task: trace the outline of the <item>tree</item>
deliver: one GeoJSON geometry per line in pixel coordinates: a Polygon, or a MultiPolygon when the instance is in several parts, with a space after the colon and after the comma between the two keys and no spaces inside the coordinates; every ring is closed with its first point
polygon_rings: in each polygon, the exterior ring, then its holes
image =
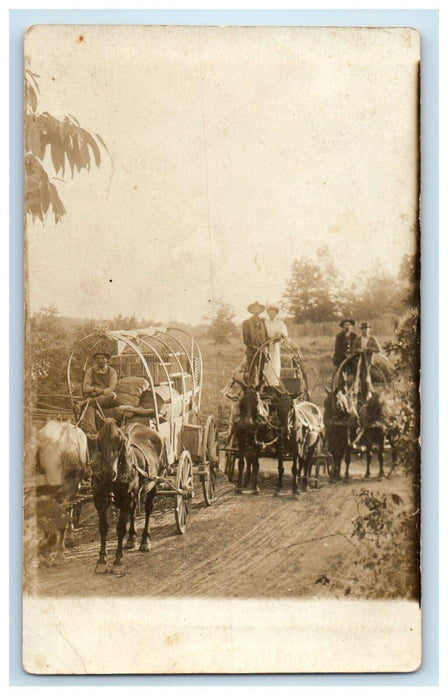
{"type": "Polygon", "coordinates": [[[66,210],[55,185],[44,164],[48,150],[55,175],[65,176],[67,164],[73,178],[75,172],[90,169],[93,160],[98,168],[101,162],[100,144],[107,150],[101,137],[81,127],[75,117],[68,115],[58,119],[46,111],[38,112],[38,97],[39,89],[37,81],[38,75],[26,68],[25,73],[25,122],[24,126],[25,140],[25,212],[32,216],[33,223],[37,218],[43,221],[51,206],[56,224],[66,212],[66,210]]]}
{"type": "Polygon", "coordinates": [[[403,287],[395,277],[387,273],[379,273],[369,277],[366,281],[364,289],[359,291],[359,295],[354,305],[354,312],[357,318],[362,318],[366,319],[379,318],[391,313],[399,313],[403,306],[403,287]]]}
{"type": "Polygon", "coordinates": [[[232,319],[235,317],[235,311],[231,305],[221,300],[219,300],[216,305],[214,313],[211,317],[205,315],[204,319],[210,321],[210,326],[207,332],[207,336],[211,338],[216,344],[225,344],[229,342],[229,337],[233,335],[237,335],[238,331],[232,319]]]}
{"type": "Polygon", "coordinates": [[[410,255],[404,255],[401,261],[399,271],[399,279],[404,291],[404,297],[403,301],[405,305],[412,307],[418,306],[420,301],[419,276],[420,278],[420,259],[417,253],[410,255]]]}
{"type": "Polygon", "coordinates": [[[70,345],[70,340],[62,324],[55,307],[42,307],[38,313],[31,318],[31,375],[33,394],[39,398],[52,393],[66,394],[66,368],[70,345]]]}
{"type": "Polygon", "coordinates": [[[292,263],[290,278],[287,280],[284,298],[288,310],[297,322],[310,320],[315,322],[330,321],[337,317],[338,298],[337,289],[339,282],[339,275],[326,248],[317,251],[316,262],[305,255],[292,263]]]}

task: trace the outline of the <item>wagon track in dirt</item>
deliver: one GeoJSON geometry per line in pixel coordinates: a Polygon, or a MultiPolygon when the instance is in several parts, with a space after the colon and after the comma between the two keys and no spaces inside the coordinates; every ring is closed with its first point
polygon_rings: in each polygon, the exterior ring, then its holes
{"type": "MultiPolygon", "coordinates": [[[[279,498],[273,498],[277,465],[271,460],[262,460],[259,497],[249,493],[236,496],[234,485],[221,473],[217,482],[216,501],[211,508],[204,505],[199,482],[186,534],[182,536],[176,534],[172,499],[156,499],[156,507],[151,520],[151,552],[125,551],[126,576],[121,577],[93,574],[99,548],[96,512],[91,504],[85,507],[75,539],[78,546],[68,553],[64,566],[39,570],[39,594],[46,596],[189,596],[234,597],[335,596],[344,595],[358,555],[356,547],[349,537],[356,512],[355,493],[363,487],[398,493],[405,499],[411,499],[410,490],[402,474],[380,481],[374,478],[367,483],[359,477],[365,465],[353,465],[353,477],[347,482],[329,484],[327,479],[322,479],[320,488],[301,493],[296,501],[291,494],[291,477],[285,472],[285,489],[279,498]],[[315,583],[322,576],[330,581],[329,585],[315,583]]],[[[108,551],[112,563],[115,544],[115,522],[111,522],[108,551]]],[[[143,516],[137,518],[137,529],[141,532],[143,516]]]]}

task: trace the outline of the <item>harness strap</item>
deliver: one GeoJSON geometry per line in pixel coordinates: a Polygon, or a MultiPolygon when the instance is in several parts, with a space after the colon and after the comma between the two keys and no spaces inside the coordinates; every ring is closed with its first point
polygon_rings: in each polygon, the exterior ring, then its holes
{"type": "Polygon", "coordinates": [[[75,425],[78,428],[83,419],[85,415],[90,404],[91,399],[87,399],[85,403],[82,411],[78,420],[75,425]]]}
{"type": "Polygon", "coordinates": [[[132,463],[133,468],[142,476],[147,479],[151,478],[149,474],[149,463],[148,459],[146,455],[140,446],[133,442],[130,437],[127,436],[123,433],[127,439],[128,443],[127,448],[131,447],[142,455],[145,464],[147,468],[147,471],[143,470],[137,463],[132,463]]]}

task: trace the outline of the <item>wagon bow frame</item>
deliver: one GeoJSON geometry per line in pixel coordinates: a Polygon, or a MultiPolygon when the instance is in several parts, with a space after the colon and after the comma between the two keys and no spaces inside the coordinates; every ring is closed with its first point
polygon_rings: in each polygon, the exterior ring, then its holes
{"type": "Polygon", "coordinates": [[[157,480],[158,494],[173,497],[175,519],[178,532],[182,535],[186,530],[191,510],[191,502],[195,495],[194,481],[196,476],[201,484],[206,505],[211,505],[216,499],[216,486],[219,468],[219,450],[217,436],[217,421],[213,415],[204,416],[200,415],[203,371],[202,355],[198,343],[187,331],[179,328],[157,326],[136,330],[119,330],[101,329],[88,334],[77,342],[73,348],[67,363],[67,382],[71,406],[76,422],[80,421],[83,402],[82,389],[85,374],[91,363],[91,357],[97,348],[109,347],[111,351],[109,365],[117,371],[118,380],[134,377],[143,377],[147,381],[153,400],[151,408],[120,406],[100,409],[103,415],[121,419],[124,424],[140,423],[152,427],[161,436],[163,447],[161,472],[157,480]]]}

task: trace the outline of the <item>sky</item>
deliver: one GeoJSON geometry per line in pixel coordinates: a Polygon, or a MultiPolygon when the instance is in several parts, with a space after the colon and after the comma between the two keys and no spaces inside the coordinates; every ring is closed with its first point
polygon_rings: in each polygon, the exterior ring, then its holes
{"type": "Polygon", "coordinates": [[[55,182],[68,214],[56,225],[50,215],[44,223],[27,221],[30,309],[54,305],[62,315],[108,319],[120,313],[158,321],[201,322],[221,298],[233,305],[240,321],[251,301],[280,301],[293,260],[327,246],[336,264],[348,278],[382,272],[396,274],[402,255],[414,251],[417,208],[417,133],[419,37],[412,29],[185,27],[53,26],[34,26],[26,36],[25,53],[30,69],[39,75],[39,109],[60,117],[71,113],[90,131],[100,134],[106,144],[101,167],[55,182]]]}

